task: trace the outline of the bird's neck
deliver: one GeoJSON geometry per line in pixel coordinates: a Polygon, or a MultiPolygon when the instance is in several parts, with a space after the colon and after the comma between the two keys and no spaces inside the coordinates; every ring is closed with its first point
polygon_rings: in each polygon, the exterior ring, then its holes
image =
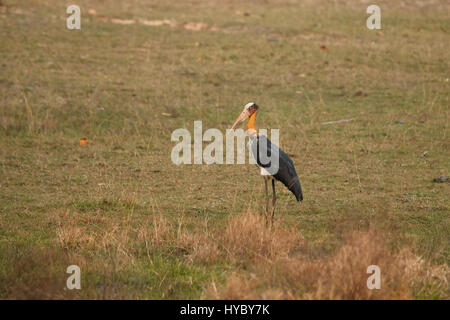
{"type": "Polygon", "coordinates": [[[255,128],[254,124],[257,111],[255,111],[250,117],[248,121],[248,126],[247,130],[249,135],[251,136],[252,135],[257,134],[257,130],[255,128]]]}

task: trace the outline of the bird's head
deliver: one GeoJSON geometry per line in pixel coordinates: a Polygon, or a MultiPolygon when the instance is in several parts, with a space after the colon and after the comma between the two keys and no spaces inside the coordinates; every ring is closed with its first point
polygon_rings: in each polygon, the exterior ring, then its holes
{"type": "Polygon", "coordinates": [[[243,121],[251,117],[258,109],[259,108],[258,105],[253,102],[250,102],[245,105],[243,110],[239,116],[234,123],[232,127],[232,129],[236,129],[243,121]]]}

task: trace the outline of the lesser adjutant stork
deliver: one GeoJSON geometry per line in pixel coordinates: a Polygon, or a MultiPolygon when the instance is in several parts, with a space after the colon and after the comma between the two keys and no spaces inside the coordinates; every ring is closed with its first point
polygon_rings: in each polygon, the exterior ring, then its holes
{"type": "Polygon", "coordinates": [[[266,204],[266,217],[268,220],[269,210],[269,201],[268,182],[270,179],[272,186],[272,208],[270,214],[270,221],[273,223],[276,199],[275,180],[281,181],[295,196],[298,202],[303,200],[302,188],[293,163],[289,156],[282,150],[274,144],[265,136],[258,133],[254,125],[257,112],[259,108],[257,104],[250,102],[244,106],[244,109],[231,128],[236,130],[237,126],[248,118],[247,130],[249,137],[249,145],[252,151],[252,154],[257,164],[260,168],[260,172],[263,177],[265,182],[266,204]],[[277,156],[279,161],[277,166],[272,166],[273,156],[277,156]],[[265,154],[270,161],[266,163],[260,157],[265,154]]]}

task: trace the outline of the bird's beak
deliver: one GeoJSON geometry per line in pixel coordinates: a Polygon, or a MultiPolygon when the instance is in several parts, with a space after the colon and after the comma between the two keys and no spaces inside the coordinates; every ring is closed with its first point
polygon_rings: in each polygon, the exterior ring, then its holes
{"type": "Polygon", "coordinates": [[[238,127],[240,123],[242,123],[248,116],[248,114],[246,110],[244,110],[236,120],[233,125],[231,129],[235,130],[237,126],[238,127]]]}

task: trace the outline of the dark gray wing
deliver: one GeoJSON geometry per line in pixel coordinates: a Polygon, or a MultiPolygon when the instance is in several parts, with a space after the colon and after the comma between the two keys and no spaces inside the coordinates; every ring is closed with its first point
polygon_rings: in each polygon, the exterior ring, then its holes
{"type": "Polygon", "coordinates": [[[283,183],[295,196],[298,202],[303,200],[302,188],[293,163],[289,156],[282,150],[274,144],[264,135],[257,135],[251,145],[253,155],[256,160],[257,164],[265,169],[277,180],[283,183]]]}

